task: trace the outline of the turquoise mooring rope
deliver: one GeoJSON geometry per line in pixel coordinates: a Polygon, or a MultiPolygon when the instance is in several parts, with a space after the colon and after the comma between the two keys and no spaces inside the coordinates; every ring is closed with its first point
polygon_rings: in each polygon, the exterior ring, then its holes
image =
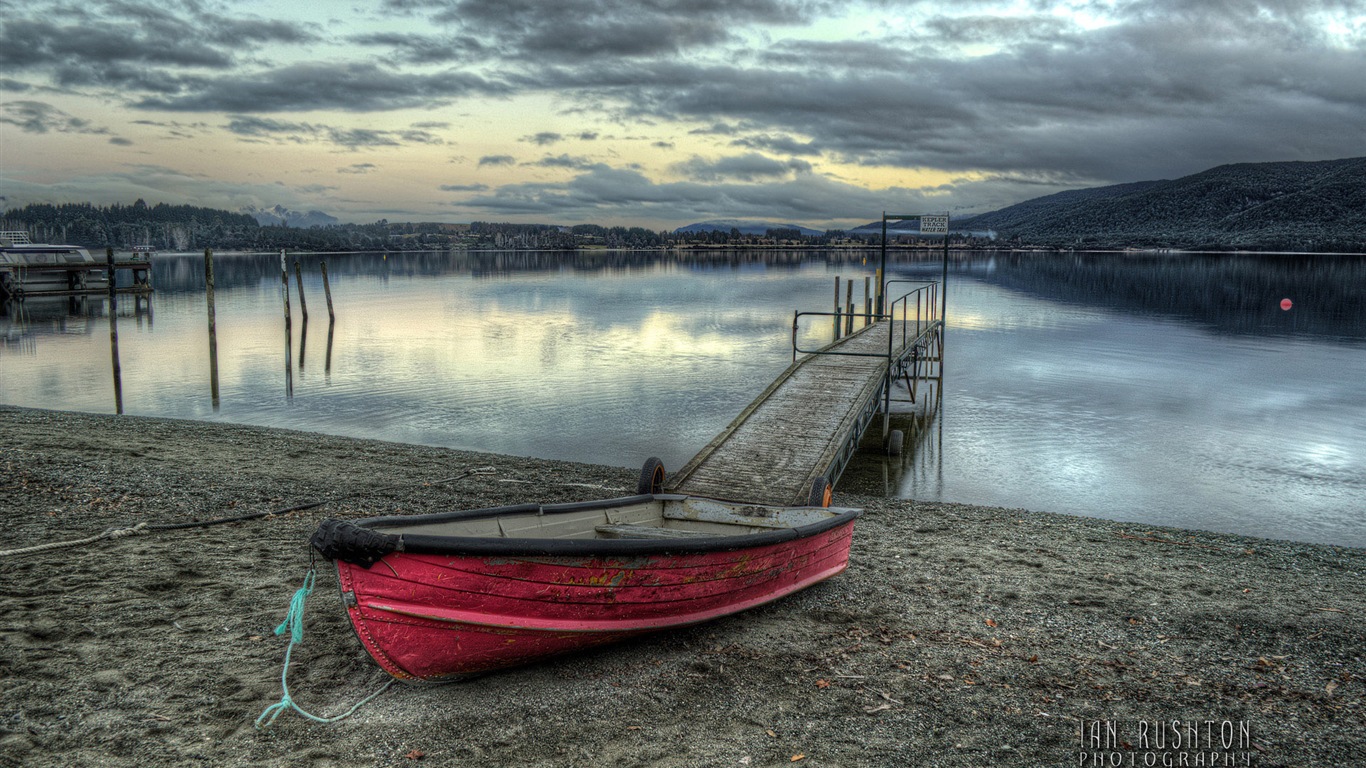
{"type": "Polygon", "coordinates": [[[307,719],[320,723],[333,723],[351,716],[361,707],[385,691],[395,680],[390,680],[377,690],[343,713],[330,717],[320,717],[303,710],[292,700],[287,683],[287,675],[293,648],[303,641],[303,619],[306,600],[313,590],[316,579],[316,568],[311,564],[302,586],[293,594],[285,620],[274,630],[277,636],[289,632],[291,637],[285,656],[284,666],[281,673],[282,697],[280,701],[266,708],[255,721],[255,728],[260,730],[273,724],[278,716],[288,709],[293,709],[307,719]]]}

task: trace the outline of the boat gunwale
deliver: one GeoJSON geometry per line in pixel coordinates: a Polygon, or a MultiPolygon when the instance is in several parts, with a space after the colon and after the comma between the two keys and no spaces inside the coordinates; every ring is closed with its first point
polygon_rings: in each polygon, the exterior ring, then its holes
{"type": "MultiPolygon", "coordinates": [[[[800,526],[770,529],[755,533],[684,539],[609,539],[501,538],[382,532],[401,539],[399,552],[424,555],[613,557],[664,554],[691,554],[749,549],[804,539],[849,524],[864,512],[861,508],[823,507],[832,514],[828,519],[800,526]]],[[[550,515],[609,509],[651,502],[681,501],[690,498],[706,498],[683,494],[644,494],[618,498],[548,505],[526,504],[409,516],[391,516],[353,520],[352,524],[365,528],[398,528],[533,512],[550,515]]],[[[742,504],[748,506],[799,508],[781,505],[742,504]]],[[[727,504],[741,504],[717,499],[706,499],[727,504]]]]}

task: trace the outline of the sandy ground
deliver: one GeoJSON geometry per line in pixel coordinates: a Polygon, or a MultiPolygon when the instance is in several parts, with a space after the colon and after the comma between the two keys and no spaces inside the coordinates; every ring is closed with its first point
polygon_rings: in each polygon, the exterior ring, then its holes
{"type": "MultiPolygon", "coordinates": [[[[264,732],[252,727],[257,714],[279,699],[284,640],[272,634],[309,565],[305,541],[319,519],[608,497],[632,491],[635,471],[235,426],[0,408],[0,507],[5,549],[79,537],[140,522],[177,522],[284,508],[318,499],[339,499],[316,509],[218,527],[160,533],[35,554],[0,557],[0,766],[316,765],[321,766],[1026,766],[1103,764],[1309,766],[1366,762],[1365,552],[1002,509],[895,501],[836,493],[836,505],[863,506],[848,572],[800,594],[726,620],[447,686],[395,685],[342,723],[322,726],[287,713],[264,732]],[[485,465],[497,471],[442,485],[434,482],[485,465]],[[1089,738],[1095,720],[1109,720],[1113,729],[1089,738]]],[[[335,572],[326,565],[310,603],[289,683],[300,706],[322,714],[343,711],[388,680],[352,636],[339,601],[335,572]]]]}

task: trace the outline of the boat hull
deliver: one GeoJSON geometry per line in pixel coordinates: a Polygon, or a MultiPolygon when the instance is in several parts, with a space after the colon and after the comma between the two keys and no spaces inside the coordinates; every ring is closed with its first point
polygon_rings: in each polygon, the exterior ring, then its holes
{"type": "Polygon", "coordinates": [[[697,624],[770,602],[840,573],[847,567],[853,526],[852,517],[838,527],[787,541],[722,551],[609,555],[470,555],[391,552],[369,567],[338,560],[337,565],[344,603],[358,638],[382,668],[399,679],[436,680],[510,667],[647,633],[697,624]]]}

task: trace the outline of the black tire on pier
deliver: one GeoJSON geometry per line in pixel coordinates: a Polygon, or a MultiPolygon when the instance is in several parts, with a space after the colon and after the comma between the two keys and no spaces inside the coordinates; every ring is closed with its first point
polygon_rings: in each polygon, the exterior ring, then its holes
{"type": "Polygon", "coordinates": [[[644,463],[639,477],[636,491],[638,495],[662,493],[665,479],[665,469],[661,460],[656,457],[651,457],[644,463]]]}
{"type": "Polygon", "coordinates": [[[902,430],[891,430],[888,437],[887,452],[891,456],[901,456],[904,443],[904,436],[902,430]]]}
{"type": "Polygon", "coordinates": [[[807,506],[824,507],[828,508],[831,504],[833,488],[825,476],[817,476],[813,481],[808,497],[807,506]]]}

